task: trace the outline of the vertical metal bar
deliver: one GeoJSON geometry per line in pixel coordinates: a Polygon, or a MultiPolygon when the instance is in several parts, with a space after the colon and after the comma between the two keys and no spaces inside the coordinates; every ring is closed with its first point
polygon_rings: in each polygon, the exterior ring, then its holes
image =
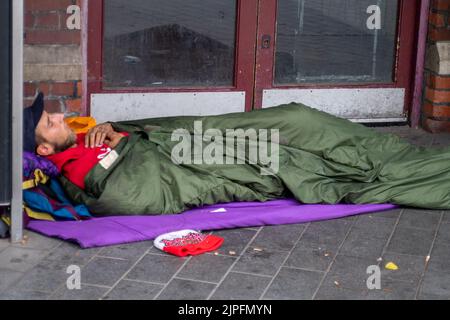
{"type": "Polygon", "coordinates": [[[88,111],[91,108],[87,106],[88,102],[88,41],[88,26],[89,28],[88,21],[89,17],[88,12],[88,0],[81,0],[81,11],[82,17],[81,36],[81,40],[82,62],[83,60],[82,69],[82,93],[83,91],[82,98],[82,108],[81,108],[83,116],[89,116],[88,111]]]}
{"type": "Polygon", "coordinates": [[[421,0],[421,7],[419,27],[418,41],[417,46],[417,54],[415,76],[415,82],[413,96],[413,100],[411,114],[411,127],[416,129],[419,127],[421,107],[422,107],[422,100],[424,81],[424,69],[425,61],[426,45],[428,30],[428,19],[430,7],[430,0],[421,0]]]}
{"type": "Polygon", "coordinates": [[[297,16],[299,20],[298,29],[295,33],[294,45],[293,60],[293,70],[297,70],[297,74],[296,78],[297,82],[301,76],[301,72],[302,71],[297,68],[297,54],[298,38],[299,36],[303,36],[304,28],[304,16],[305,4],[305,0],[298,0],[298,3],[297,16]]]}
{"type": "MultiPolygon", "coordinates": [[[[372,77],[374,81],[376,77],[377,60],[378,42],[379,30],[377,29],[375,29],[375,33],[373,46],[372,61],[372,77]]],[[[377,3],[378,9],[379,7],[381,12],[380,4],[381,0],[378,0],[377,3]]]]}
{"type": "Polygon", "coordinates": [[[22,182],[23,144],[23,133],[22,135],[23,125],[23,37],[24,5],[23,0],[11,0],[12,4],[12,189],[11,212],[11,242],[18,242],[22,240],[23,233],[22,182]]]}

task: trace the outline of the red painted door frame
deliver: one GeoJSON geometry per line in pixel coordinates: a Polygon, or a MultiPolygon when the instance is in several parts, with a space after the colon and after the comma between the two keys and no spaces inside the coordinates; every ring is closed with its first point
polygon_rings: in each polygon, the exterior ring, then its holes
{"type": "Polygon", "coordinates": [[[104,0],[89,0],[88,5],[87,40],[87,105],[85,113],[89,115],[90,95],[94,93],[112,93],[175,92],[202,92],[245,91],[245,110],[259,109],[262,105],[262,93],[264,89],[281,88],[406,88],[404,111],[405,115],[409,115],[413,92],[415,52],[418,30],[417,20],[420,12],[420,0],[399,0],[399,19],[397,31],[398,44],[396,54],[394,76],[394,82],[381,84],[311,84],[274,86],[274,60],[276,41],[276,34],[277,0],[237,0],[236,50],[234,86],[222,87],[144,88],[107,89],[102,87],[103,25],[103,10],[104,0]],[[262,49],[263,36],[271,36],[271,44],[269,48],[262,49]]]}
{"type": "Polygon", "coordinates": [[[94,93],[130,93],[159,92],[223,92],[245,91],[245,110],[249,112],[252,108],[253,102],[255,59],[255,38],[257,27],[257,12],[258,0],[237,0],[236,33],[235,78],[234,76],[234,86],[208,87],[191,87],[141,88],[107,89],[102,86],[103,27],[103,14],[104,0],[93,0],[88,1],[87,44],[87,97],[85,114],[90,114],[90,95],[94,93]]]}
{"type": "Polygon", "coordinates": [[[412,98],[414,78],[415,47],[418,31],[416,22],[419,14],[420,5],[420,0],[400,0],[397,33],[398,42],[394,69],[394,82],[390,83],[364,84],[350,84],[346,83],[338,84],[311,84],[274,86],[274,62],[276,43],[276,32],[277,0],[259,0],[258,15],[258,25],[255,81],[255,86],[254,109],[260,109],[262,105],[263,90],[277,88],[281,89],[294,88],[312,88],[316,89],[323,88],[406,88],[404,111],[406,117],[409,113],[412,98]],[[263,37],[271,37],[271,44],[269,48],[263,48],[263,37]]]}

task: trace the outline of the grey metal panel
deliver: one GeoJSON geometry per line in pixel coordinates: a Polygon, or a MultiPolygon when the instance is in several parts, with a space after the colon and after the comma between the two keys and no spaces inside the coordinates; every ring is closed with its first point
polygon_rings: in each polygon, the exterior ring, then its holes
{"type": "Polygon", "coordinates": [[[11,199],[11,177],[9,173],[11,172],[11,30],[10,15],[11,11],[10,0],[6,1],[0,1],[0,43],[2,44],[0,48],[0,111],[0,172],[2,173],[2,177],[0,180],[0,203],[8,203],[11,199]]]}
{"type": "Polygon", "coordinates": [[[200,115],[213,115],[245,111],[245,92],[241,91],[237,92],[195,92],[173,93],[113,93],[91,94],[91,114],[98,122],[113,121],[120,121],[159,117],[163,117],[187,115],[191,116],[200,115]]]}
{"type": "Polygon", "coordinates": [[[12,159],[14,159],[12,166],[12,188],[11,211],[12,224],[11,229],[11,242],[18,242],[22,240],[23,230],[23,209],[22,186],[23,164],[23,80],[23,37],[24,5],[23,0],[14,0],[12,3],[12,34],[13,38],[12,43],[12,102],[12,144],[12,159]]]}
{"type": "Polygon", "coordinates": [[[339,88],[337,89],[272,89],[263,91],[263,108],[275,106],[281,104],[293,102],[301,103],[325,112],[344,118],[358,120],[358,122],[383,118],[398,119],[406,119],[404,112],[405,88],[351,88],[339,88]]]}

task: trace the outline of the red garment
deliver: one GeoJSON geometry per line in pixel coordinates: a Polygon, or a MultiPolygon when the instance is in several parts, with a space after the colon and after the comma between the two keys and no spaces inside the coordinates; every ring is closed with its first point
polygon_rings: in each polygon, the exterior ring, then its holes
{"type": "MultiPolygon", "coordinates": [[[[63,176],[69,179],[73,183],[84,190],[85,186],[84,181],[85,177],[94,166],[113,150],[105,144],[99,147],[89,148],[91,147],[85,148],[85,137],[86,133],[77,134],[76,146],[59,153],[48,156],[47,158],[55,164],[63,176]]],[[[126,136],[129,135],[125,132],[120,132],[126,136]]]]}
{"type": "Polygon", "coordinates": [[[194,230],[187,229],[166,233],[159,236],[154,240],[154,245],[159,249],[171,254],[183,257],[189,255],[197,255],[218,249],[222,244],[224,240],[223,238],[215,235],[211,235],[203,234],[194,230]]]}

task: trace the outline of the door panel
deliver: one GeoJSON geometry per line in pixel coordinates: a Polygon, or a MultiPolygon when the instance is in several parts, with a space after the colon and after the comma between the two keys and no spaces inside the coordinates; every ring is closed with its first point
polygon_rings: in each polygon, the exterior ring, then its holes
{"type": "Polygon", "coordinates": [[[375,1],[371,0],[344,0],[322,1],[294,0],[278,0],[275,58],[275,77],[274,81],[275,85],[310,83],[386,83],[393,82],[393,72],[395,55],[398,7],[398,1],[394,0],[375,1]],[[380,18],[380,26],[369,24],[370,30],[367,25],[368,16],[365,11],[374,3],[378,3],[379,12],[374,12],[374,18],[380,18]]]}
{"type": "Polygon", "coordinates": [[[88,42],[86,46],[88,51],[87,89],[88,93],[86,114],[114,114],[119,120],[126,119],[131,115],[135,118],[144,118],[150,116],[160,116],[214,114],[251,110],[253,101],[255,52],[255,43],[257,23],[257,0],[228,0],[194,1],[168,0],[163,2],[152,0],[101,0],[88,2],[88,42]],[[215,94],[221,97],[222,101],[212,98],[215,94]]]}
{"type": "Polygon", "coordinates": [[[256,63],[255,108],[268,107],[283,103],[301,102],[316,108],[342,117],[361,122],[380,121],[406,121],[412,89],[414,46],[417,34],[416,17],[418,0],[405,1],[379,0],[325,0],[321,1],[307,0],[260,0],[259,5],[256,63]],[[268,47],[263,40],[273,39],[268,47]]]}
{"type": "Polygon", "coordinates": [[[418,0],[220,0],[184,2],[180,0],[155,1],[134,0],[88,1],[88,66],[87,75],[88,107],[85,111],[92,114],[114,113],[119,119],[132,117],[214,114],[257,109],[294,101],[301,102],[336,115],[361,121],[405,121],[408,116],[412,92],[414,53],[417,31],[418,0]],[[220,96],[221,100],[214,99],[214,95],[220,96]]]}

